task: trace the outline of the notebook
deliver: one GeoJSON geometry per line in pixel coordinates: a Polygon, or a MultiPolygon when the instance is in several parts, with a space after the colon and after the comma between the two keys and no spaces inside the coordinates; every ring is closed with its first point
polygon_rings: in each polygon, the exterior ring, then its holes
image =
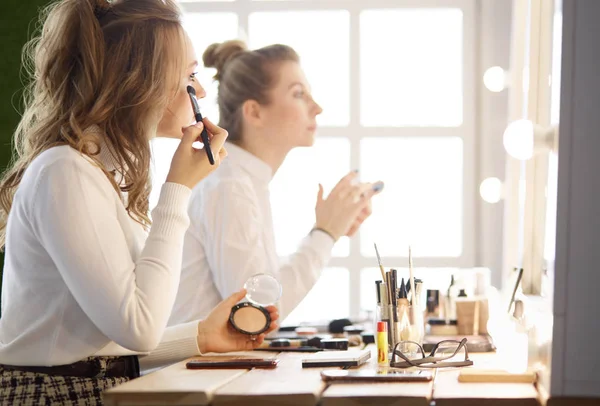
{"type": "Polygon", "coordinates": [[[535,371],[528,370],[528,371],[520,373],[511,373],[501,370],[493,370],[469,368],[461,371],[457,381],[462,382],[494,383],[535,383],[537,379],[537,375],[535,371]]]}
{"type": "Polygon", "coordinates": [[[371,352],[368,348],[364,350],[333,351],[324,351],[316,353],[307,358],[302,359],[302,368],[319,367],[354,367],[362,365],[371,357],[371,352]]]}

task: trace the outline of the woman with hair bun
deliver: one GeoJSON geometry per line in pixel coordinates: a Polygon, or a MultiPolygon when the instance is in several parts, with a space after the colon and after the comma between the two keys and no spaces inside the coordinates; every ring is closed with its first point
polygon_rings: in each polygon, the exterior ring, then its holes
{"type": "Polygon", "coordinates": [[[234,40],[208,46],[203,55],[204,66],[217,69],[219,125],[229,131],[227,146],[229,157],[217,170],[194,188],[189,209],[191,223],[184,241],[182,278],[170,323],[175,324],[201,317],[215,304],[242,286],[249,277],[260,272],[276,276],[283,286],[283,293],[278,307],[282,317],[288,315],[302,300],[315,284],[330,258],[333,245],[340,237],[353,235],[370,213],[370,198],[382,189],[383,183],[363,184],[357,182],[357,173],[353,171],[342,178],[326,198],[323,194],[323,187],[319,185],[315,210],[316,224],[306,226],[310,231],[287,261],[280,261],[276,252],[269,194],[269,183],[292,148],[313,146],[316,129],[316,118],[323,110],[312,97],[310,87],[300,65],[298,54],[289,46],[277,44],[249,51],[243,41],[234,40]]]}

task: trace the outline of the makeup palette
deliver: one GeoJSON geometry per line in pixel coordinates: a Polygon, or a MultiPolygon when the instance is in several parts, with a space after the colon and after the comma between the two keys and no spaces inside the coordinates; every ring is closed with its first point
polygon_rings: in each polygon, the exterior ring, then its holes
{"type": "Polygon", "coordinates": [[[276,303],[281,296],[282,288],[278,280],[273,276],[266,274],[258,274],[250,277],[246,282],[244,286],[246,290],[246,302],[239,303],[232,308],[229,319],[230,323],[235,330],[244,334],[253,335],[257,335],[265,332],[269,328],[271,321],[269,313],[265,307],[276,303]]]}

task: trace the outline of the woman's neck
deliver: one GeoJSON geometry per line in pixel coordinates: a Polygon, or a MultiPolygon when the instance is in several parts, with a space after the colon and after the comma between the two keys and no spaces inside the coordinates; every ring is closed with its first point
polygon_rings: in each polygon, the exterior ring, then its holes
{"type": "Polygon", "coordinates": [[[270,166],[273,172],[273,177],[282,164],[291,148],[275,146],[263,143],[261,146],[259,142],[237,141],[235,144],[258,158],[270,166]]]}

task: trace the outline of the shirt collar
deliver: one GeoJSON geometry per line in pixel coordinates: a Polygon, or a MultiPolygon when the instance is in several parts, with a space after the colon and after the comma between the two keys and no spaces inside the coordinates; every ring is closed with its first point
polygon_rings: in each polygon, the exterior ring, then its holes
{"type": "Polygon", "coordinates": [[[273,179],[273,172],[270,166],[259,158],[240,147],[228,141],[225,145],[228,155],[227,160],[231,160],[230,162],[241,167],[260,183],[268,184],[273,179]]]}

